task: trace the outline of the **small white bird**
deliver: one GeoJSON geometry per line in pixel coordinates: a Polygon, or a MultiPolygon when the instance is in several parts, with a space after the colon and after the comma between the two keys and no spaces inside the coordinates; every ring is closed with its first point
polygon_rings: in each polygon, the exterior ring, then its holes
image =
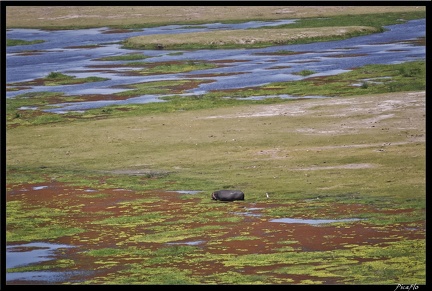
{"type": "Polygon", "coordinates": [[[269,198],[269,196],[267,192],[266,193],[266,197],[269,198]]]}

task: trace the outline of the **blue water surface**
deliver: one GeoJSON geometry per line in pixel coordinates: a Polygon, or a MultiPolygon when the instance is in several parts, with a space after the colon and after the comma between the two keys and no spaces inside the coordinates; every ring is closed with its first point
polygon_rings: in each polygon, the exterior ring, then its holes
{"type": "MultiPolygon", "coordinates": [[[[242,29],[293,23],[296,20],[262,21],[253,21],[236,24],[225,24],[217,23],[195,26],[187,25],[170,25],[131,31],[123,33],[111,33],[109,28],[49,31],[33,29],[12,29],[7,31],[7,38],[29,40],[43,39],[44,43],[31,45],[7,46],[6,71],[6,79],[7,83],[28,81],[43,77],[54,71],[78,77],[96,76],[110,78],[106,81],[63,86],[35,86],[27,89],[7,92],[5,97],[10,98],[23,93],[48,91],[53,92],[62,92],[66,95],[98,94],[106,95],[128,90],[120,85],[165,80],[196,79],[207,79],[211,81],[188,91],[182,95],[199,95],[214,90],[237,89],[259,86],[275,82],[289,82],[311,77],[339,74],[369,64],[394,64],[417,60],[424,60],[426,55],[425,46],[415,45],[413,41],[426,36],[426,23],[425,18],[385,27],[384,32],[342,40],[294,45],[285,45],[256,49],[179,50],[135,50],[123,49],[120,42],[132,36],[160,34],[175,34],[223,29],[242,29]],[[224,67],[183,73],[143,76],[131,76],[124,73],[132,72],[138,68],[112,66],[103,70],[99,65],[121,65],[128,61],[101,61],[100,58],[127,54],[139,53],[149,56],[144,62],[189,61],[223,62],[224,67]],[[308,77],[296,74],[303,70],[311,70],[316,72],[308,77]],[[273,54],[282,50],[298,52],[297,54],[285,55],[273,54]],[[225,74],[221,76],[203,76],[203,74],[221,74],[225,74]],[[31,56],[22,53],[32,51],[31,56]]],[[[87,102],[75,102],[59,104],[48,111],[60,113],[98,108],[112,105],[163,102],[164,95],[144,95],[123,100],[107,100],[87,102]]]]}

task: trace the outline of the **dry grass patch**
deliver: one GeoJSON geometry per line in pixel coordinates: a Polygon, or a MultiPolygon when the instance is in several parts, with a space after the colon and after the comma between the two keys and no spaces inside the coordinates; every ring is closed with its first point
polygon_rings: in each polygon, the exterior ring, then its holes
{"type": "Polygon", "coordinates": [[[86,171],[111,171],[115,173],[143,174],[150,177],[155,173],[169,173],[167,179],[184,183],[191,181],[209,181],[220,186],[229,185],[240,187],[252,195],[268,191],[282,194],[290,189],[299,193],[342,184],[341,190],[352,187],[352,183],[359,183],[367,189],[381,188],[381,180],[399,181],[391,191],[403,191],[407,184],[407,172],[421,185],[424,173],[423,165],[425,142],[425,92],[411,92],[313,100],[302,100],[273,105],[251,105],[178,112],[141,116],[79,121],[68,124],[46,125],[8,129],[6,165],[13,167],[41,167],[75,169],[86,171]],[[305,168],[325,167],[326,175],[316,175],[308,177],[310,185],[305,182],[305,168]],[[372,164],[377,166],[370,168],[344,168],[354,164],[372,164]],[[394,114],[391,118],[381,119],[371,122],[376,116],[394,114]],[[377,175],[387,176],[378,179],[377,175]]]}
{"type": "Polygon", "coordinates": [[[398,12],[418,11],[426,7],[406,6],[23,6],[19,5],[6,7],[6,28],[19,27],[33,28],[42,27],[67,27],[71,26],[92,27],[137,25],[177,24],[198,23],[239,20],[262,20],[300,18],[309,17],[322,17],[346,14],[356,14],[398,12]]]}
{"type": "Polygon", "coordinates": [[[161,44],[166,48],[181,45],[216,45],[249,44],[258,44],[262,43],[281,44],[288,43],[293,40],[323,37],[340,36],[357,32],[375,31],[374,28],[363,26],[353,26],[351,27],[332,27],[285,29],[260,29],[238,30],[227,30],[207,32],[199,32],[174,35],[165,35],[167,34],[139,36],[128,39],[124,45],[128,47],[144,47],[149,46],[154,47],[154,45],[161,44]]]}

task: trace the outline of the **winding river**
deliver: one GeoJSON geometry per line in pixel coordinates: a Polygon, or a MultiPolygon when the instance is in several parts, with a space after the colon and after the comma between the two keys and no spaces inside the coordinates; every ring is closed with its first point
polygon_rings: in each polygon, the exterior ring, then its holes
{"type": "MultiPolygon", "coordinates": [[[[7,39],[36,40],[45,40],[41,44],[9,46],[6,53],[6,83],[11,83],[29,81],[43,77],[54,71],[78,77],[99,76],[110,80],[82,84],[55,86],[34,86],[20,90],[7,92],[5,97],[10,98],[24,93],[52,91],[72,95],[98,94],[102,96],[128,90],[118,86],[138,83],[163,80],[197,79],[208,79],[209,81],[187,91],[184,95],[202,94],[213,90],[236,89],[262,85],[275,82],[300,80],[304,78],[339,74],[367,64],[392,64],[417,60],[424,60],[426,56],[424,45],[417,45],[415,41],[426,36],[426,19],[418,19],[395,25],[386,26],[384,32],[342,40],[294,45],[285,45],[256,49],[179,50],[131,50],[122,48],[120,42],[132,36],[159,34],[177,34],[190,32],[226,29],[243,29],[292,23],[296,20],[264,21],[254,21],[237,24],[225,24],[217,23],[195,26],[187,25],[172,25],[128,31],[105,28],[48,31],[35,29],[11,29],[7,31],[7,39]],[[128,54],[141,53],[149,57],[145,61],[150,63],[155,62],[180,61],[189,60],[224,63],[223,67],[182,73],[141,76],[127,74],[138,68],[120,66],[129,61],[103,61],[99,58],[128,54]],[[314,75],[304,76],[295,74],[303,70],[315,71],[314,75]],[[297,52],[291,55],[275,54],[281,50],[297,52]],[[96,70],[103,67],[110,68],[96,70]]],[[[103,100],[57,104],[55,108],[48,110],[57,113],[83,110],[117,104],[160,102],[163,95],[145,95],[124,100],[103,100]]]]}

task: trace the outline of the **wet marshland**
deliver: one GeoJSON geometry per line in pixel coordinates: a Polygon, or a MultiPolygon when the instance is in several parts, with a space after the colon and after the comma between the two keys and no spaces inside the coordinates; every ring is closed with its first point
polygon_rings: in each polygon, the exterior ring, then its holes
{"type": "Polygon", "coordinates": [[[228,282],[217,278],[217,274],[241,273],[246,278],[257,275],[256,282],[264,283],[301,284],[309,282],[328,284],[338,284],[349,283],[351,279],[338,276],[336,271],[323,271],[327,265],[339,264],[339,268],[347,268],[360,262],[381,260],[374,254],[394,248],[392,244],[403,239],[410,240],[424,238],[424,224],[398,223],[390,227],[377,225],[355,217],[367,213],[373,213],[391,215],[400,214],[400,210],[378,210],[373,205],[337,203],[327,203],[325,199],[289,204],[277,204],[270,200],[259,202],[210,202],[204,205],[197,203],[201,198],[195,198],[197,191],[153,191],[146,194],[146,201],[139,198],[140,194],[124,189],[103,189],[71,187],[63,183],[54,182],[50,184],[25,184],[14,187],[8,194],[8,201],[23,201],[34,206],[26,210],[37,213],[37,208],[62,209],[66,215],[59,219],[71,227],[82,228],[81,232],[54,240],[8,245],[6,252],[7,268],[31,266],[47,266],[36,271],[28,270],[7,273],[6,278],[10,284],[76,284],[85,283],[102,284],[108,280],[117,283],[127,283],[128,269],[135,264],[141,268],[141,279],[133,273],[131,282],[155,282],[150,279],[152,272],[170,272],[176,269],[190,272],[191,278],[179,282],[204,284],[228,282]],[[264,210],[283,206],[291,208],[293,212],[303,208],[309,210],[299,217],[275,219],[264,214],[264,210]],[[309,257],[307,265],[297,254],[306,252],[328,254],[328,263],[309,257]],[[236,265],[236,257],[249,254],[253,260],[262,257],[262,265],[258,264],[254,267],[246,262],[236,265]],[[212,219],[208,213],[227,212],[231,215],[212,219]],[[329,215],[337,219],[318,219],[310,217],[317,214],[323,217],[329,215]],[[225,264],[214,260],[217,256],[225,256],[225,264]],[[141,221],[132,220],[130,213],[141,217],[141,221]],[[151,265],[157,256],[162,256],[161,262],[151,265]],[[276,253],[279,258],[264,263],[276,253]],[[303,272],[295,271],[300,263],[304,268],[303,272]],[[366,245],[371,253],[361,253],[366,245]],[[104,263],[96,258],[100,255],[105,259],[104,263]],[[164,213],[163,219],[158,219],[160,211],[164,213]],[[283,268],[293,269],[284,273],[283,268]],[[97,249],[90,255],[87,251],[97,249]],[[115,220],[121,216],[126,220],[115,220]],[[161,250],[166,250],[168,254],[163,254],[161,250]],[[160,236],[160,231],[167,233],[160,236]]]}
{"type": "MultiPolygon", "coordinates": [[[[155,102],[162,102],[164,94],[148,94],[127,98],[113,97],[113,94],[129,90],[124,86],[155,81],[177,81],[182,80],[195,81],[191,87],[181,91],[180,95],[198,95],[213,91],[232,90],[259,86],[275,82],[295,81],[307,78],[339,74],[369,64],[392,64],[423,59],[425,55],[425,46],[416,43],[425,37],[425,19],[387,26],[385,32],[343,40],[307,44],[275,46],[258,49],[230,49],[180,51],[162,50],[137,50],[123,49],[120,42],[132,36],[158,34],[175,34],[198,31],[209,31],[219,29],[243,29],[286,24],[296,20],[261,22],[251,22],[240,24],[217,24],[200,25],[198,29],[190,26],[172,25],[133,31],[104,28],[93,29],[48,31],[31,29],[12,29],[7,31],[7,39],[40,40],[46,41],[38,44],[7,47],[7,73],[6,78],[8,89],[6,96],[10,98],[24,93],[35,92],[62,92],[67,95],[79,96],[88,100],[56,104],[50,111],[60,113],[71,111],[79,111],[113,105],[155,102]],[[212,68],[178,73],[156,73],[145,75],[136,72],[141,69],[127,64],[132,61],[108,61],[103,58],[128,54],[142,54],[146,56],[145,64],[164,65],[192,62],[203,62],[216,66],[212,68]],[[60,86],[46,86],[28,83],[47,76],[51,72],[59,72],[79,78],[94,76],[108,78],[104,81],[60,86]],[[298,73],[309,70],[314,73],[305,77],[298,73]]],[[[297,98],[287,95],[277,97],[286,98],[297,98]]],[[[252,99],[261,98],[256,96],[252,99]]]]}

